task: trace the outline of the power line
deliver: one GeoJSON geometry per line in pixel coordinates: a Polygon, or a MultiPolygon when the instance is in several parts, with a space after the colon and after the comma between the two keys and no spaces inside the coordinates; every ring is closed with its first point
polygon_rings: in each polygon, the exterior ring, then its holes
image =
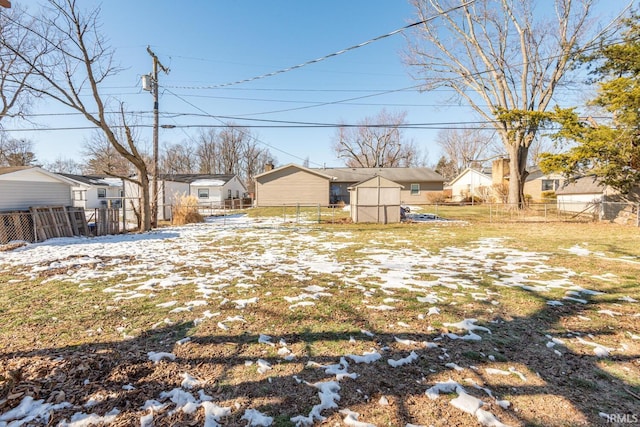
{"type": "Polygon", "coordinates": [[[413,27],[429,22],[439,17],[440,15],[448,13],[467,6],[475,2],[475,0],[471,0],[467,2],[451,8],[428,18],[405,26],[385,34],[373,38],[358,44],[354,45],[333,53],[289,67],[250,78],[213,86],[202,87],[198,89],[213,89],[245,83],[270,77],[288,72],[335,57],[359,48],[363,47],[380,40],[393,36],[413,27]]]}

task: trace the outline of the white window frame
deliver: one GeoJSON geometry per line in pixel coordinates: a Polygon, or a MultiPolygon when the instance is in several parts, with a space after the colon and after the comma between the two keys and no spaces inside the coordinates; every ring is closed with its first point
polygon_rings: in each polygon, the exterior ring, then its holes
{"type": "Polygon", "coordinates": [[[420,195],[420,184],[418,183],[413,183],[411,184],[410,185],[410,194],[413,195],[420,195]],[[418,188],[415,188],[416,187],[418,188]]]}
{"type": "Polygon", "coordinates": [[[107,192],[106,188],[97,188],[97,198],[101,199],[107,197],[107,192]]]}
{"type": "Polygon", "coordinates": [[[209,197],[209,188],[199,188],[197,189],[198,193],[198,199],[208,199],[209,197]]]}

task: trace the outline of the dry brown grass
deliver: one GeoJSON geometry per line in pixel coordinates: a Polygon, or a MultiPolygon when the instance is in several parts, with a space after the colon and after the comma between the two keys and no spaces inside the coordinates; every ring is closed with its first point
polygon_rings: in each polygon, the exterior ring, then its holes
{"type": "Polygon", "coordinates": [[[198,212],[198,202],[196,196],[182,196],[178,201],[174,208],[173,217],[173,225],[180,225],[204,222],[204,217],[198,212]]]}

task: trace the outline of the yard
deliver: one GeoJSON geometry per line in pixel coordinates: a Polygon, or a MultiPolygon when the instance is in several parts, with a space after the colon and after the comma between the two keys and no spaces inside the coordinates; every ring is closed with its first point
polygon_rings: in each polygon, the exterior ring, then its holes
{"type": "Polygon", "coordinates": [[[640,424],[640,229],[604,223],[519,223],[435,221],[380,225],[293,221],[275,212],[274,217],[241,215],[213,218],[205,224],[163,228],[149,233],[91,238],[57,239],[0,252],[0,427],[24,425],[205,426],[340,426],[520,426],[627,425],[640,424]]]}

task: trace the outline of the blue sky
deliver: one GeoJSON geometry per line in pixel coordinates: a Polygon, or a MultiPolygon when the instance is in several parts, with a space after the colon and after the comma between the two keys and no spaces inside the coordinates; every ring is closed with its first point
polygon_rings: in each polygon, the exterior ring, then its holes
{"type": "MultiPolygon", "coordinates": [[[[401,33],[323,61],[271,77],[214,89],[218,86],[263,75],[330,54],[395,30],[415,21],[414,9],[407,0],[359,0],[287,1],[283,0],[203,1],[116,0],[100,2],[84,0],[80,4],[87,7],[101,3],[102,31],[116,50],[116,59],[124,70],[108,84],[105,93],[124,101],[130,110],[152,112],[152,95],[141,89],[140,78],[151,71],[151,59],[146,50],[148,44],[170,71],[168,75],[160,74],[160,101],[161,123],[178,127],[160,130],[160,145],[177,143],[194,138],[200,130],[197,126],[222,124],[219,120],[192,115],[234,116],[240,125],[256,124],[240,118],[329,123],[354,123],[377,114],[384,108],[390,112],[406,111],[408,123],[454,122],[475,120],[471,109],[464,105],[450,105],[446,92],[424,93],[397,90],[414,86],[419,82],[412,79],[401,58],[407,42],[401,33]],[[339,101],[386,92],[397,91],[346,102],[339,101]]],[[[335,128],[253,128],[252,133],[271,150],[279,164],[300,163],[308,157],[311,166],[341,166],[343,161],[336,158],[331,149],[335,128]]],[[[91,137],[91,131],[85,130],[43,131],[13,133],[14,137],[25,137],[33,141],[39,162],[50,162],[59,157],[80,159],[83,142],[91,137]]],[[[436,143],[437,130],[406,130],[406,134],[434,164],[441,155],[436,143]]],[[[39,118],[40,124],[63,127],[88,126],[82,118],[65,117],[39,118]]],[[[65,112],[58,106],[42,102],[34,107],[34,112],[65,112]]],[[[151,128],[142,128],[139,136],[149,146],[152,138],[151,128]]],[[[153,121],[150,113],[139,118],[139,123],[150,125],[153,121]]]]}

